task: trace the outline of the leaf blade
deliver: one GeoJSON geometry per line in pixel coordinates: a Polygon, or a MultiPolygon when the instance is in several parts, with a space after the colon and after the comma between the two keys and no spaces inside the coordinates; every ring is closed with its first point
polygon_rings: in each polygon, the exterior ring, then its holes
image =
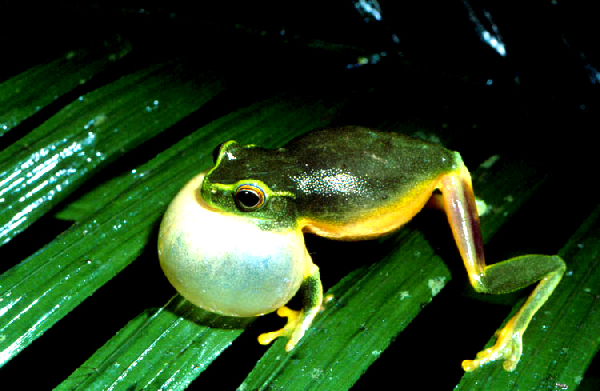
{"type": "Polygon", "coordinates": [[[62,56],[47,63],[34,66],[14,77],[0,84],[0,106],[3,110],[0,114],[0,137],[5,135],[24,120],[33,116],[40,110],[48,106],[57,99],[83,84],[115,64],[130,53],[132,49],[130,42],[122,40],[117,36],[88,46],[67,52],[62,56]]]}
{"type": "Polygon", "coordinates": [[[89,93],[69,105],[29,134],[0,152],[0,197],[3,207],[0,211],[0,245],[5,244],[72,192],[84,181],[118,156],[158,134],[211,99],[222,87],[221,82],[208,74],[199,73],[189,79],[181,78],[183,64],[170,62],[151,66],[128,75],[115,82],[89,93]],[[194,85],[202,80],[203,88],[198,89],[194,85]]]}

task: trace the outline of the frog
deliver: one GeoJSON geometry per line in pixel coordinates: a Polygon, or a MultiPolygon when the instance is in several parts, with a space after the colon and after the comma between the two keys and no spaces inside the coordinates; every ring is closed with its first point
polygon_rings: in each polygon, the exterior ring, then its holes
{"type": "Polygon", "coordinates": [[[280,330],[259,334],[258,343],[268,344],[278,337],[287,337],[286,351],[292,351],[331,297],[324,295],[319,269],[312,260],[305,243],[305,234],[312,234],[335,240],[349,241],[375,239],[396,232],[426,206],[435,206],[445,211],[452,234],[472,287],[477,293],[504,294],[538,283],[518,312],[498,331],[495,345],[476,354],[476,359],[462,361],[464,371],[472,371],[492,361],[502,360],[505,371],[514,371],[521,357],[523,348],[522,337],[532,318],[555,290],[566,270],[565,262],[558,256],[540,255],[523,255],[490,265],[486,265],[478,211],[470,174],[459,154],[438,144],[395,133],[355,126],[311,130],[274,150],[253,144],[243,145],[232,140],[222,143],[214,151],[214,167],[189,181],[169,205],[160,227],[158,251],[161,266],[170,283],[189,301],[206,310],[228,316],[260,316],[274,311],[288,320],[280,330]],[[294,311],[285,304],[300,291],[303,308],[294,311]]]}

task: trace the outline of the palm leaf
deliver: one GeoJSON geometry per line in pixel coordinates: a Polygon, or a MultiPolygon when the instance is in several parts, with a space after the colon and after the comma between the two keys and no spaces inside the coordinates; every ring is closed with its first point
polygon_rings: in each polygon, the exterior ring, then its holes
{"type": "MultiPolygon", "coordinates": [[[[498,310],[500,319],[488,326],[480,314],[461,324],[455,308],[440,309],[435,303],[456,303],[461,286],[459,262],[442,215],[427,212],[392,237],[366,243],[332,243],[309,238],[310,250],[334,299],[292,353],[286,354],[279,339],[256,361],[262,349],[255,341],[256,334],[279,327],[275,315],[257,321],[216,316],[196,308],[174,293],[158,269],[155,251],[157,226],[169,201],[186,181],[211,165],[211,152],[218,143],[230,139],[273,147],[314,128],[335,124],[356,123],[440,139],[476,165],[489,156],[485,144],[470,142],[480,129],[465,135],[428,122],[411,113],[430,75],[408,82],[413,75],[398,80],[397,70],[377,69],[339,75],[312,73],[301,84],[294,78],[265,87],[255,68],[224,72],[230,57],[206,42],[202,43],[215,62],[195,61],[168,50],[150,54],[146,46],[114,39],[108,46],[74,48],[72,53],[85,53],[74,68],[68,68],[64,58],[45,60],[0,83],[0,101],[5,102],[0,118],[11,141],[0,153],[0,187],[3,260],[17,248],[22,256],[14,265],[6,263],[0,279],[0,359],[4,376],[26,377],[32,365],[64,345],[61,362],[46,360],[40,388],[75,389],[179,389],[201,387],[217,378],[224,389],[367,389],[374,378],[398,379],[399,370],[407,380],[432,373],[431,363],[440,362],[433,370],[446,386],[462,389],[574,389],[596,380],[586,372],[599,346],[598,291],[598,210],[593,202],[584,202],[570,191],[550,192],[582,162],[576,160],[561,166],[537,153],[521,154],[489,146],[497,155],[472,172],[476,192],[492,209],[481,221],[489,256],[495,260],[525,252],[557,252],[567,261],[569,273],[526,332],[524,357],[514,373],[504,373],[496,362],[461,378],[460,359],[472,358],[511,310],[498,310]],[[541,216],[531,219],[529,213],[539,205],[556,205],[556,198],[571,206],[572,228],[553,227],[553,242],[518,241],[528,230],[549,231],[541,216]],[[54,216],[74,223],[47,244],[26,248],[38,232],[56,224],[54,216]],[[436,334],[464,342],[468,351],[437,346],[436,334]],[[429,311],[437,312],[441,320],[414,328],[429,311]],[[391,92],[400,90],[410,97],[387,107],[391,92]],[[106,52],[128,54],[122,62],[106,61],[106,52]],[[397,363],[405,356],[399,369],[381,370],[386,363],[397,363]],[[99,341],[88,336],[102,333],[105,326],[111,333],[99,341]],[[82,87],[75,81],[90,78],[97,83],[82,87]],[[59,81],[46,88],[47,75],[53,75],[59,81]],[[417,334],[412,343],[402,336],[417,334]],[[261,97],[246,92],[261,89],[261,97]]],[[[295,58],[314,56],[339,66],[355,51],[321,43],[292,48],[295,58]]],[[[260,40],[242,39],[236,48],[242,53],[248,44],[263,45],[260,40]]],[[[291,76],[306,71],[305,62],[289,66],[291,76]]],[[[473,88],[461,81],[438,81],[457,88],[473,88]]],[[[287,51],[273,41],[263,53],[287,51]]],[[[521,303],[518,296],[512,296],[513,312],[521,303]]],[[[265,79],[271,70],[268,66],[259,72],[265,79]]]]}

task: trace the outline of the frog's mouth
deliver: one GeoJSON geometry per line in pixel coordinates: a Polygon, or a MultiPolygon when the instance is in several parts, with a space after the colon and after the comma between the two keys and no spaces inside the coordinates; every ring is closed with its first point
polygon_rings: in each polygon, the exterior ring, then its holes
{"type": "Polygon", "coordinates": [[[310,258],[307,253],[302,232],[295,230],[273,232],[260,229],[253,220],[242,216],[226,213],[214,208],[199,195],[205,174],[201,174],[189,182],[172,201],[161,224],[159,236],[159,257],[164,273],[172,284],[186,299],[199,306],[210,311],[233,316],[252,316],[271,312],[284,305],[297,291],[302,281],[307,262],[310,258]]]}

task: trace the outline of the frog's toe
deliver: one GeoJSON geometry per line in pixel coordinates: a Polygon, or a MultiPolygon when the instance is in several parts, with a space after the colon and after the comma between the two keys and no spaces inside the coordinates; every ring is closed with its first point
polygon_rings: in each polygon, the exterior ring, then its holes
{"type": "Polygon", "coordinates": [[[498,338],[494,346],[478,353],[475,360],[464,360],[461,365],[465,371],[470,372],[487,363],[504,358],[503,368],[507,371],[514,371],[522,353],[522,334],[513,330],[512,321],[497,333],[498,338]]]}
{"type": "Polygon", "coordinates": [[[261,344],[266,345],[270,343],[275,339],[281,336],[290,336],[290,340],[286,345],[286,351],[292,350],[296,343],[299,338],[296,339],[288,350],[288,347],[292,341],[292,337],[300,322],[302,318],[301,313],[303,311],[298,311],[292,310],[285,306],[277,309],[277,314],[281,317],[285,317],[288,319],[286,325],[282,328],[278,330],[271,332],[260,334],[257,341],[261,344]]]}
{"type": "Polygon", "coordinates": [[[271,332],[263,333],[258,336],[258,342],[263,345],[267,345],[269,344],[275,339],[283,335],[284,330],[282,327],[282,329],[275,331],[271,332]]]}
{"type": "Polygon", "coordinates": [[[292,310],[285,306],[278,309],[277,314],[282,317],[287,317],[287,324],[281,329],[276,331],[261,334],[258,338],[259,343],[264,344],[269,344],[275,339],[281,336],[287,336],[289,339],[285,347],[286,352],[293,350],[296,345],[304,335],[312,323],[315,316],[325,308],[325,304],[333,299],[333,295],[328,295],[323,298],[319,295],[317,300],[315,301],[315,305],[307,309],[305,308],[299,311],[292,310]]]}

